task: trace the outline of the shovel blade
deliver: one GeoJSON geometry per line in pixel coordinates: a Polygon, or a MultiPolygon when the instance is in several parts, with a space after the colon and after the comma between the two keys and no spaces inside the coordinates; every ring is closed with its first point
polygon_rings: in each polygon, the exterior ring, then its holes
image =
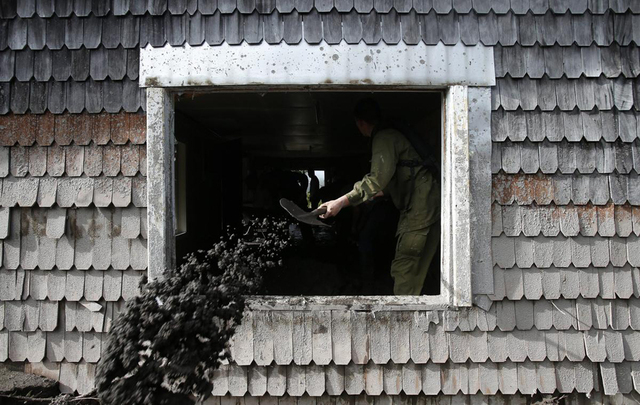
{"type": "Polygon", "coordinates": [[[288,199],[282,198],[280,202],[281,207],[297,220],[304,223],[315,226],[329,227],[329,225],[319,220],[317,216],[326,212],[326,209],[321,209],[315,210],[311,212],[307,212],[288,199]]]}

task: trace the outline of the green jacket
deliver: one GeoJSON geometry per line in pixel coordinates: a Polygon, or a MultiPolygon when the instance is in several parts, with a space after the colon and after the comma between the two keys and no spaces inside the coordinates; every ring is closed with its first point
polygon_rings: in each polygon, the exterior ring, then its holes
{"type": "Polygon", "coordinates": [[[355,206],[370,199],[380,191],[389,196],[401,213],[398,225],[397,234],[426,228],[436,222],[440,216],[440,189],[431,172],[423,166],[414,167],[415,180],[412,179],[410,167],[397,165],[402,160],[421,160],[418,154],[405,136],[395,129],[383,129],[373,133],[371,168],[370,172],[360,181],[355,184],[353,190],[346,195],[350,203],[355,206]]]}

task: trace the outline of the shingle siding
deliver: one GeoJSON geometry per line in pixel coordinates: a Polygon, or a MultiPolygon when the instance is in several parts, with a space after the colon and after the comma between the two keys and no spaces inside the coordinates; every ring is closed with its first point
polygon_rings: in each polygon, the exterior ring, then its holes
{"type": "Polygon", "coordinates": [[[636,393],[637,387],[637,352],[636,341],[638,280],[636,254],[637,178],[634,166],[638,128],[638,45],[637,11],[629,10],[629,16],[618,14],[620,4],[609,2],[610,10],[587,11],[582,15],[525,15],[533,25],[520,25],[518,41],[511,46],[495,45],[494,50],[497,82],[492,91],[492,174],[492,245],[494,269],[494,291],[490,313],[495,311],[496,329],[487,336],[489,359],[500,364],[511,361],[517,365],[517,391],[524,395],[529,388],[520,377],[535,374],[539,393],[555,390],[560,393],[598,391],[607,395],[636,393]],[[534,371],[520,374],[521,367],[529,361],[534,363],[534,371]],[[546,374],[555,384],[540,384],[546,374]]]}
{"type": "Polygon", "coordinates": [[[548,0],[531,2],[519,0],[506,1],[474,0],[458,1],[444,0],[382,1],[358,0],[353,1],[345,0],[330,1],[320,0],[314,2],[310,0],[291,1],[245,0],[237,3],[223,0],[175,0],[145,1],[115,0],[102,2],[61,0],[61,1],[11,0],[4,2],[0,10],[0,18],[10,19],[15,17],[28,18],[36,16],[47,18],[55,16],[66,17],[73,15],[84,18],[92,14],[99,17],[107,16],[110,12],[114,16],[137,15],[164,15],[167,11],[172,15],[194,15],[197,11],[207,16],[218,10],[228,14],[238,9],[243,13],[250,13],[257,9],[261,14],[270,13],[274,10],[288,12],[295,9],[301,12],[307,12],[313,7],[319,10],[329,11],[335,6],[341,13],[354,9],[361,13],[369,13],[372,9],[381,12],[388,12],[394,8],[401,12],[407,12],[412,8],[423,13],[433,10],[439,14],[448,14],[451,10],[467,14],[472,9],[480,14],[486,14],[492,11],[499,15],[513,12],[519,15],[530,13],[537,15],[544,14],[548,11],[560,14],[566,13],[577,14],[589,13],[598,15],[603,14],[610,10],[620,14],[629,10],[640,14],[640,7],[632,0],[589,1],[583,0],[548,0]]]}
{"type": "Polygon", "coordinates": [[[283,41],[291,45],[304,41],[314,44],[324,41],[330,44],[339,42],[376,44],[381,42],[392,45],[398,43],[455,44],[495,46],[495,63],[499,91],[494,92],[494,107],[500,106],[509,111],[517,109],[570,110],[612,109],[629,110],[638,96],[637,76],[640,65],[637,45],[640,41],[640,16],[631,1],[604,11],[593,4],[584,14],[581,7],[546,5],[527,7],[491,2],[475,4],[422,1],[411,3],[372,2],[368,5],[318,2],[314,5],[290,2],[230,3],[196,2],[186,7],[194,13],[180,12],[185,7],[159,2],[134,2],[128,10],[124,2],[116,7],[99,8],[98,14],[86,2],[74,3],[72,14],[66,3],[43,17],[27,8],[5,6],[5,16],[0,25],[0,113],[87,112],[135,112],[145,108],[145,92],[137,87],[139,48],[147,46],[211,45],[267,42],[272,45],[283,41]]]}
{"type": "Polygon", "coordinates": [[[61,380],[64,391],[90,392],[106,334],[127,299],[136,296],[138,281],[146,271],[146,196],[145,91],[138,87],[139,47],[236,44],[317,43],[415,44],[419,42],[493,46],[497,84],[492,90],[492,241],[494,286],[488,310],[361,312],[341,311],[249,311],[232,344],[233,361],[215,372],[213,403],[258,402],[272,403],[278,396],[292,403],[374,403],[450,401],[454,403],[523,402],[533,393],[567,394],[570,402],[632,401],[640,390],[640,255],[640,166],[640,81],[640,3],[632,0],[464,1],[279,0],[43,1],[0,1],[0,361],[25,362],[27,370],[61,380]]]}
{"type": "Polygon", "coordinates": [[[28,370],[60,380],[63,391],[89,392],[93,389],[95,369],[113,321],[124,308],[125,302],[138,294],[138,285],[147,268],[146,183],[146,120],[144,115],[121,112],[117,114],[54,114],[47,112],[43,114],[3,115],[0,119],[0,270],[0,361],[26,362],[28,370]]]}
{"type": "Polygon", "coordinates": [[[139,47],[171,45],[210,45],[266,42],[272,44],[283,42],[294,45],[303,40],[313,44],[321,41],[376,44],[382,42],[390,44],[419,42],[495,46],[495,65],[499,91],[494,92],[494,105],[509,111],[517,109],[570,110],[612,109],[629,110],[638,96],[637,77],[640,65],[637,45],[640,41],[640,16],[624,7],[623,15],[608,11],[604,14],[557,14],[547,9],[541,15],[521,14],[511,11],[501,14],[480,12],[476,9],[457,11],[449,7],[422,8],[418,6],[394,8],[381,2],[372,13],[358,13],[357,7],[341,12],[318,3],[315,8],[301,13],[282,5],[283,11],[244,14],[233,7],[225,14],[226,4],[212,15],[206,16],[198,12],[176,16],[167,11],[161,17],[150,14],[118,16],[54,17],[42,19],[36,15],[25,19],[17,17],[2,21],[0,32],[4,29],[6,42],[0,41],[0,113],[87,112],[135,112],[145,108],[145,92],[137,87],[139,47]]]}
{"type": "Polygon", "coordinates": [[[102,18],[92,16],[42,19],[38,17],[26,18],[15,17],[4,21],[0,28],[6,38],[0,45],[0,51],[25,49],[59,51],[59,55],[69,54],[69,50],[98,50],[102,48],[113,50],[121,46],[126,50],[149,45],[156,47],[168,44],[178,47],[185,44],[200,45],[203,40],[212,46],[224,41],[234,44],[246,39],[256,40],[263,39],[270,44],[282,41],[282,25],[292,35],[289,44],[297,44],[295,32],[311,44],[322,38],[329,43],[343,39],[354,42],[361,38],[368,43],[422,40],[429,45],[441,41],[448,45],[462,42],[466,45],[483,44],[489,46],[499,45],[509,47],[517,44],[527,47],[535,45],[546,46],[557,45],[568,48],[558,52],[577,52],[571,45],[585,46],[620,47],[637,45],[639,37],[637,30],[639,24],[638,15],[629,10],[619,14],[608,11],[604,15],[544,12],[540,15],[527,14],[521,15],[509,10],[506,14],[479,13],[474,9],[467,12],[449,11],[441,15],[434,10],[383,8],[384,2],[375,2],[380,9],[362,13],[355,8],[342,12],[332,6],[328,8],[313,8],[303,11],[297,10],[241,13],[233,4],[228,13],[217,11],[209,16],[199,11],[192,15],[175,16],[167,12],[160,16],[148,15],[109,16],[102,18]],[[221,36],[213,34],[221,23],[221,36]],[[313,26],[325,28],[317,32],[313,26]]]}

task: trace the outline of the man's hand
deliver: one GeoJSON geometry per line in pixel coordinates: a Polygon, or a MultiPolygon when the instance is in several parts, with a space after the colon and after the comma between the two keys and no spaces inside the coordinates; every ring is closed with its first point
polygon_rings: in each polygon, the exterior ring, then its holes
{"type": "Polygon", "coordinates": [[[349,201],[345,195],[335,200],[332,200],[322,204],[319,208],[326,208],[327,212],[319,217],[326,219],[335,216],[339,213],[342,208],[349,206],[349,201]]]}

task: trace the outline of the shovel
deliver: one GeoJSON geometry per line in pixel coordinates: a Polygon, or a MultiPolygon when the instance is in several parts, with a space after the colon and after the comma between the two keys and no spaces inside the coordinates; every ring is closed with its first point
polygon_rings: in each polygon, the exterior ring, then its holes
{"type": "Polygon", "coordinates": [[[314,210],[310,212],[307,212],[302,209],[293,202],[287,199],[283,198],[280,201],[280,205],[293,217],[299,221],[307,224],[317,226],[329,227],[331,226],[319,220],[318,216],[326,213],[326,208],[319,208],[314,210]]]}

